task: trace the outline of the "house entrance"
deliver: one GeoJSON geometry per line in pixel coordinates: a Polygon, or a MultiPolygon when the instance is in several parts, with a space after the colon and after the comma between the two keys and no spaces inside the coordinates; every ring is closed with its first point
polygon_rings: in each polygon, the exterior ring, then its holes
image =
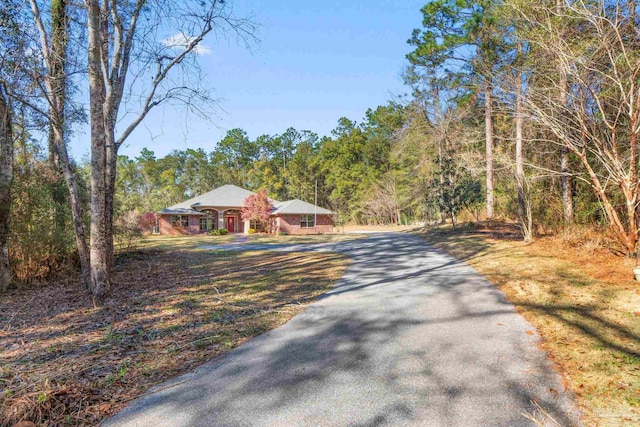
{"type": "Polygon", "coordinates": [[[226,217],[226,228],[229,232],[233,233],[236,232],[236,218],[233,216],[228,216],[230,217],[226,217]]]}

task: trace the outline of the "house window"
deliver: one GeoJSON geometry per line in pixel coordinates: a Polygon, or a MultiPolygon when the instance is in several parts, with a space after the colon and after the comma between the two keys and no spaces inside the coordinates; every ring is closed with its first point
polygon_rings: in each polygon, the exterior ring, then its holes
{"type": "Polygon", "coordinates": [[[254,220],[250,220],[250,228],[258,232],[264,231],[264,224],[260,222],[254,220]]]}
{"type": "Polygon", "coordinates": [[[300,224],[301,228],[311,228],[315,227],[315,220],[314,215],[301,215],[300,224]]]}
{"type": "Polygon", "coordinates": [[[216,219],[213,214],[209,214],[200,218],[200,230],[203,231],[210,231],[215,229],[216,219]]]}
{"type": "Polygon", "coordinates": [[[171,222],[173,226],[181,228],[188,228],[189,226],[189,217],[187,216],[178,215],[174,215],[171,222]]]}

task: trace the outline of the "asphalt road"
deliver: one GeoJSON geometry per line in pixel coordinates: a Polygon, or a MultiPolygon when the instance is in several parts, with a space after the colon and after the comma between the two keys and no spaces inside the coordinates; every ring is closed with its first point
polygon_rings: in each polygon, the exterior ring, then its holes
{"type": "MultiPolygon", "coordinates": [[[[512,426],[536,425],[531,416],[543,425],[578,426],[578,413],[547,357],[536,345],[539,338],[533,327],[518,314],[499,291],[466,264],[430,247],[417,237],[400,233],[387,233],[360,240],[329,244],[293,246],[270,246],[278,250],[331,250],[348,254],[353,259],[344,276],[328,294],[282,327],[265,334],[190,373],[155,388],[104,425],[110,426],[512,426]]],[[[264,249],[264,245],[228,245],[227,249],[264,249]]]]}

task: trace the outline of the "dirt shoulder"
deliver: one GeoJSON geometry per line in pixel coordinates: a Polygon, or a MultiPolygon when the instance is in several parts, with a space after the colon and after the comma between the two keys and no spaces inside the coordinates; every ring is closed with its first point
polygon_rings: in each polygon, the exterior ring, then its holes
{"type": "Polygon", "coordinates": [[[190,248],[181,250],[147,250],[120,257],[111,296],[101,308],[95,310],[86,291],[80,285],[52,283],[41,287],[11,292],[0,299],[0,425],[11,425],[23,419],[41,425],[97,425],[101,419],[113,414],[153,385],[190,370],[202,363],[227,352],[255,336],[283,324],[330,287],[340,278],[348,262],[346,258],[335,254],[207,252],[190,248]]]}
{"type": "Polygon", "coordinates": [[[603,250],[590,250],[580,247],[571,247],[558,238],[546,237],[528,245],[520,240],[517,231],[507,226],[494,229],[482,229],[466,228],[455,230],[448,228],[433,229],[420,234],[431,244],[465,261],[499,287],[517,308],[537,329],[543,339],[542,346],[550,355],[564,375],[567,387],[574,392],[586,416],[586,425],[609,426],[640,425],[640,285],[633,280],[632,268],[636,261],[620,257],[603,250]]]}

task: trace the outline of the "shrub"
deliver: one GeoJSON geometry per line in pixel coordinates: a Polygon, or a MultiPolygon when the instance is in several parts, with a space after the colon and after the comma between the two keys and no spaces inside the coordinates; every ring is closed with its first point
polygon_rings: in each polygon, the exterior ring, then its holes
{"type": "Polygon", "coordinates": [[[151,233],[154,229],[156,224],[156,220],[154,212],[147,212],[140,216],[139,221],[139,227],[143,233],[151,233]]]}
{"type": "Polygon", "coordinates": [[[209,232],[210,235],[216,236],[220,234],[219,231],[220,230],[214,229],[209,232]]]}
{"type": "Polygon", "coordinates": [[[264,228],[267,224],[269,222],[270,214],[274,207],[267,195],[267,190],[261,190],[259,192],[249,196],[245,200],[241,216],[244,221],[254,221],[264,228]]]}
{"type": "Polygon", "coordinates": [[[221,228],[218,230],[218,234],[220,235],[224,235],[228,234],[228,230],[225,228],[221,228]]]}
{"type": "Polygon", "coordinates": [[[564,228],[559,235],[560,240],[566,245],[572,248],[579,248],[586,253],[596,253],[602,250],[609,248],[615,247],[617,242],[611,241],[603,230],[588,226],[573,225],[564,228]]]}
{"type": "MultiPolygon", "coordinates": [[[[11,225],[9,232],[9,256],[13,277],[16,285],[31,283],[46,279],[56,272],[76,268],[78,259],[67,190],[64,181],[60,182],[59,176],[49,165],[38,146],[29,144],[16,148],[14,175],[11,192],[12,202],[10,207],[11,225]]],[[[82,203],[86,201],[86,194],[81,193],[82,203]]],[[[86,189],[83,181],[79,186],[86,189]]]]}
{"type": "Polygon", "coordinates": [[[140,227],[141,221],[141,216],[138,211],[134,210],[122,214],[117,217],[114,223],[114,239],[117,246],[120,251],[127,252],[133,250],[136,242],[143,238],[143,232],[140,227]]]}
{"type": "Polygon", "coordinates": [[[257,231],[253,228],[249,228],[248,230],[248,234],[255,234],[256,232],[257,231]]]}

